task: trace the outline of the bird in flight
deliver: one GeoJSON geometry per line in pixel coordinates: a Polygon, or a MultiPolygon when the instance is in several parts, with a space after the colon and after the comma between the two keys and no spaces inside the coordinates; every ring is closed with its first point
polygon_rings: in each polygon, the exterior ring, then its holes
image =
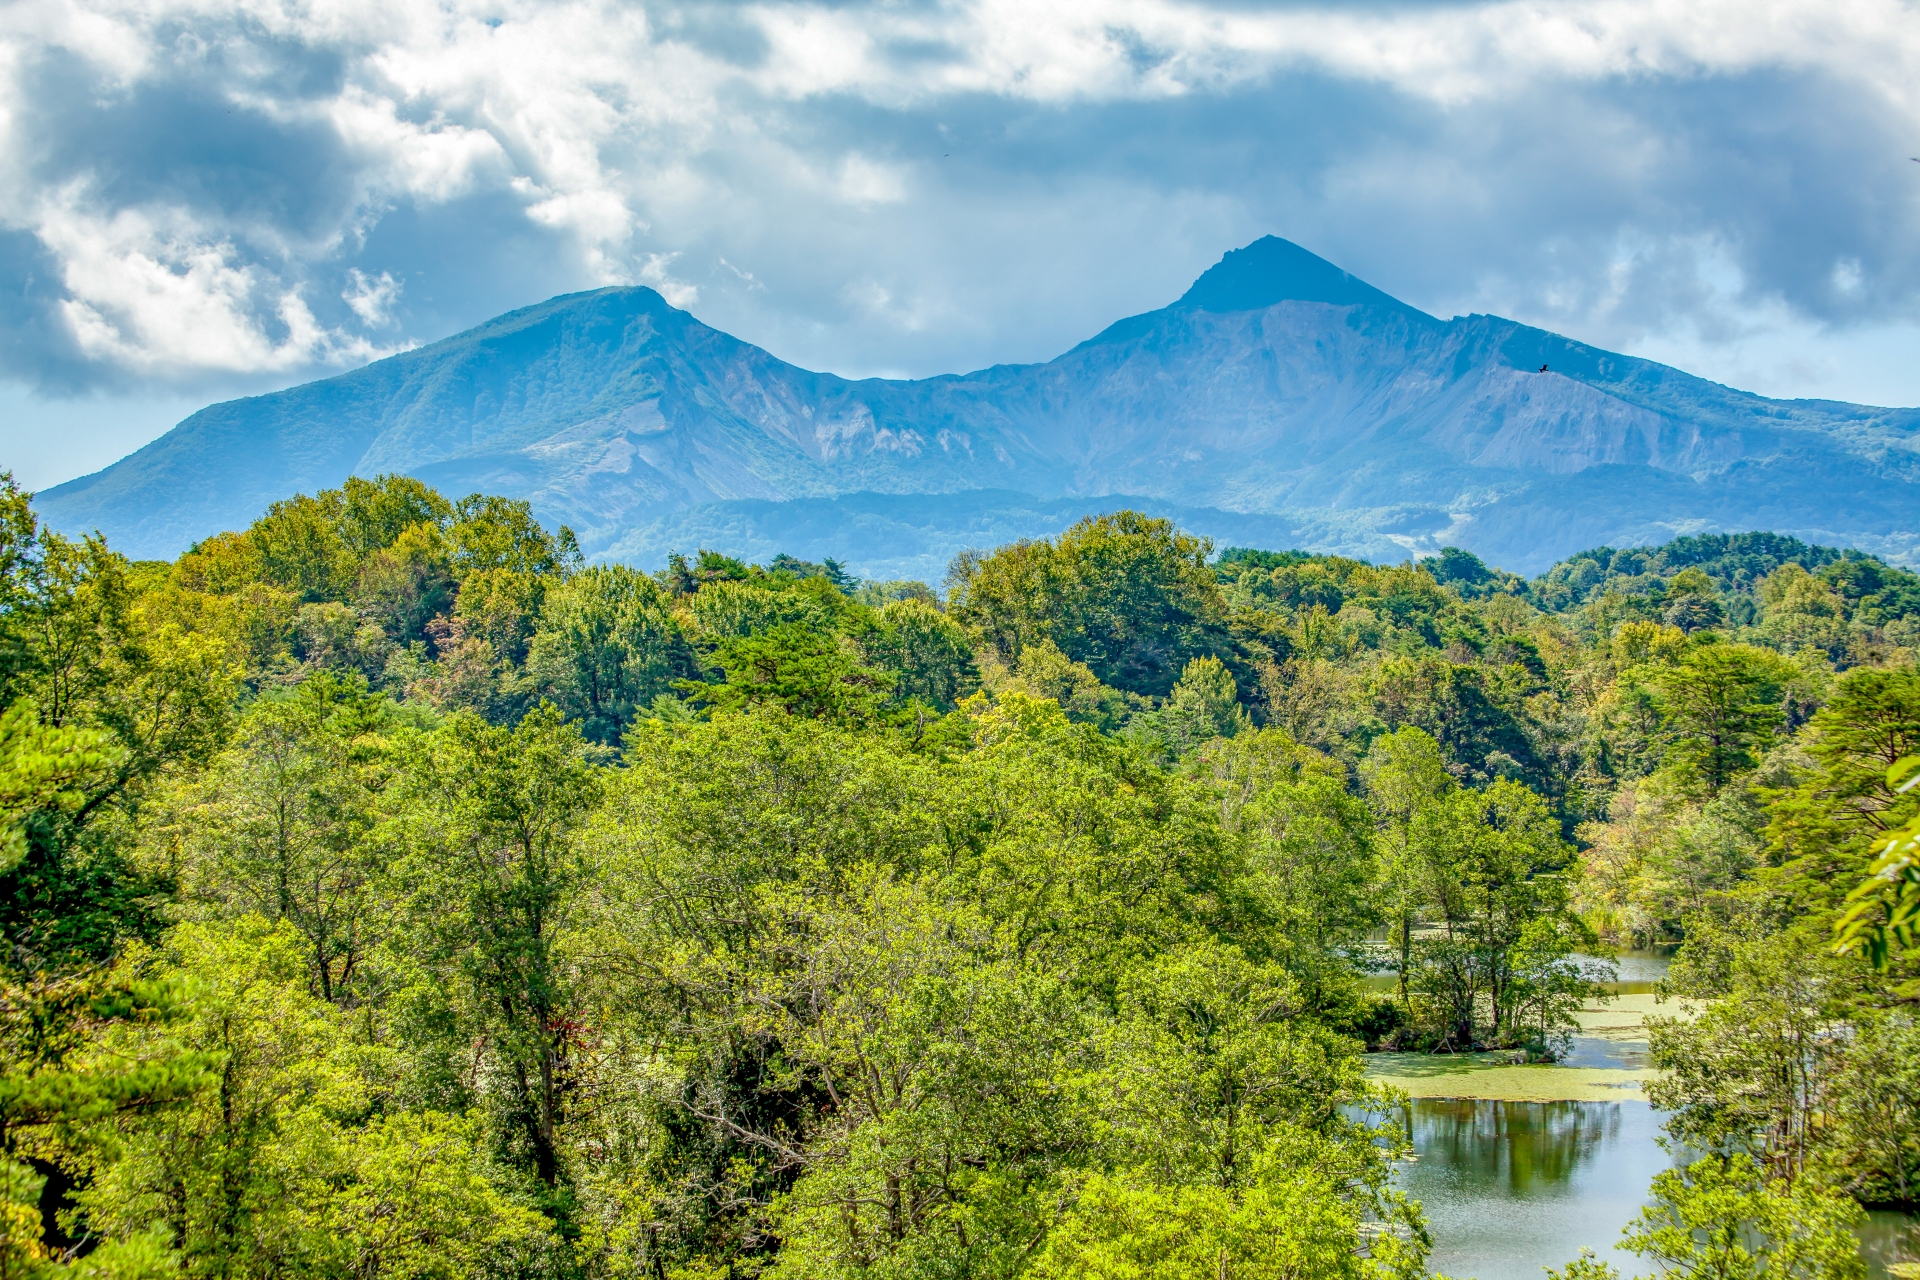
{"type": "Polygon", "coordinates": [[[1549,365],[1544,363],[1540,367],[1539,372],[1544,373],[1549,371],[1549,365]]]}

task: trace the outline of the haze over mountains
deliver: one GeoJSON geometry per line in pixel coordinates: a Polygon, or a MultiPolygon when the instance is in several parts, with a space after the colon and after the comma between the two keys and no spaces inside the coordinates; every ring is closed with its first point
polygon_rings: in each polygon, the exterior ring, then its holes
{"type": "Polygon", "coordinates": [[[41,493],[35,505],[56,529],[98,529],[129,555],[172,556],[208,533],[244,526],[275,499],[387,470],[414,474],[453,496],[481,490],[528,498],[544,521],[571,524],[589,555],[655,566],[670,549],[836,556],[867,575],[937,578],[954,550],[1056,531],[1083,513],[1129,505],[1169,515],[1223,542],[1312,548],[1388,560],[1459,544],[1506,568],[1531,573],[1580,548],[1657,542],[1698,530],[1768,529],[1914,563],[1920,551],[1920,410],[1766,399],[1489,315],[1436,320],[1287,241],[1270,236],[1225,256],[1171,306],[1122,320],[1053,361],[916,380],[850,379],[800,369],[702,323],[644,287],[562,296],[336,378],[207,408],[113,467],[41,493]]]}

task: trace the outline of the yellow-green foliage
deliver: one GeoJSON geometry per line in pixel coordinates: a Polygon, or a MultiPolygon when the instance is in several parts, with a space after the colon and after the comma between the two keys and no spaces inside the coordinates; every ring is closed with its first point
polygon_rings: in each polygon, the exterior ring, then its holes
{"type": "Polygon", "coordinates": [[[24,494],[0,482],[0,929],[0,1267],[8,1275],[414,1277],[1418,1276],[1427,1246],[1417,1209],[1391,1190],[1405,1140],[1385,1078],[1431,1093],[1461,1060],[1517,1096],[1612,1096],[1613,1076],[1536,1063],[1588,1032],[1610,942],[1685,938],[1672,982],[1700,1016],[1653,1021],[1654,1090],[1685,1140],[1753,1156],[1796,1186],[1709,1197],[1737,1231],[1849,1195],[1909,1199],[1920,1167],[1905,945],[1896,934],[1877,968],[1831,944],[1848,893],[1914,806],[1885,780],[1915,734],[1915,580],[1883,563],[1756,534],[1584,555],[1529,584],[1454,548],[1427,562],[1380,566],[1297,552],[1228,552],[1132,511],[1090,516],[1056,538],[961,557],[946,585],[859,582],[836,562],[676,555],[663,570],[583,563],[570,533],[542,529],[526,504],[380,477],[277,503],[250,528],[209,538],[168,567],[40,532],[24,494]]]}

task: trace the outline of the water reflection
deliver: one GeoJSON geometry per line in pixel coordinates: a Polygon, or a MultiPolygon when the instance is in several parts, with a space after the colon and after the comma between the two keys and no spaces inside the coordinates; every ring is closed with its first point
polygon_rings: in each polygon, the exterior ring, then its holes
{"type": "MultiPolygon", "coordinates": [[[[1674,1162],[1658,1145],[1662,1117],[1644,1102],[1530,1103],[1435,1098],[1414,1100],[1406,1115],[1419,1159],[1401,1172],[1399,1184],[1423,1204],[1433,1236],[1432,1270],[1462,1280],[1544,1280],[1543,1267],[1561,1268],[1586,1246],[1613,1263],[1623,1276],[1651,1274],[1653,1265],[1613,1249],[1623,1227],[1638,1214],[1653,1176],[1674,1162]]],[[[1920,1259],[1920,1218],[1877,1211],[1859,1228],[1870,1280],[1887,1280],[1887,1264],[1920,1259]]],[[[1639,1070],[1648,1066],[1645,1039],[1617,1033],[1613,1036],[1576,1035],[1564,1065],[1639,1070]]],[[[1616,962],[1620,981],[1607,985],[1616,996],[1649,993],[1666,972],[1673,948],[1621,952],[1616,962]]],[[[1396,984],[1392,973],[1374,974],[1367,984],[1386,991],[1396,984]]]]}
{"type": "MultiPolygon", "coordinates": [[[[1613,1263],[1623,1276],[1653,1274],[1654,1265],[1614,1249],[1623,1227],[1639,1212],[1652,1177],[1673,1162],[1658,1145],[1661,1116],[1644,1102],[1524,1103],[1461,1099],[1416,1099],[1406,1113],[1418,1159],[1400,1172],[1399,1185],[1423,1204],[1434,1241],[1431,1269],[1459,1280],[1544,1280],[1543,1267],[1560,1268],[1586,1246],[1613,1263]]],[[[1920,1259],[1920,1222],[1908,1215],[1874,1212],[1860,1230],[1870,1280],[1886,1280],[1889,1263],[1920,1259]]]]}
{"type": "Polygon", "coordinates": [[[1635,1071],[1643,1071],[1651,1064],[1649,1042],[1645,1039],[1619,1039],[1595,1036],[1575,1036],[1566,1053],[1559,1061],[1563,1066],[1583,1068],[1587,1067],[1635,1071]]]}
{"type": "Polygon", "coordinates": [[[1497,1184],[1510,1196],[1536,1195],[1568,1183],[1583,1162],[1592,1162],[1606,1145],[1619,1139],[1623,1122],[1618,1104],[1559,1102],[1520,1106],[1488,1100],[1434,1099],[1421,1106],[1411,1117],[1412,1131],[1423,1162],[1471,1172],[1484,1192],[1497,1184]]]}
{"type": "MultiPolygon", "coordinates": [[[[1434,1240],[1433,1269],[1449,1276],[1482,1280],[1543,1280],[1542,1266],[1562,1267],[1586,1246],[1607,1257],[1623,1226],[1638,1212],[1652,1176],[1671,1162],[1657,1144],[1659,1118],[1645,1102],[1525,1103],[1459,1099],[1418,1099],[1407,1114],[1419,1160],[1402,1171],[1400,1185],[1424,1205],[1434,1240]]],[[[1637,1259],[1616,1253],[1611,1260],[1629,1276],[1637,1259]]]]}
{"type": "Polygon", "coordinates": [[[1868,1213],[1866,1222],[1857,1229],[1862,1241],[1862,1254],[1868,1264],[1869,1280],[1886,1280],[1889,1274],[1888,1268],[1891,1264],[1920,1262],[1920,1215],[1877,1210],[1868,1213]]]}
{"type": "MultiPolygon", "coordinates": [[[[1668,945],[1648,948],[1621,950],[1613,962],[1617,972],[1618,982],[1623,985],[1645,985],[1649,988],[1666,976],[1677,947],[1668,945]]],[[[1592,957],[1579,957],[1584,960],[1592,957]]]]}

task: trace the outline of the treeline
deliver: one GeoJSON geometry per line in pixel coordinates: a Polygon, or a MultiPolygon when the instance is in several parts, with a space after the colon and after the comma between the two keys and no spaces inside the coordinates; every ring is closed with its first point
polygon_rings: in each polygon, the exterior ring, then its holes
{"type": "Polygon", "coordinates": [[[1886,777],[1920,736],[1920,579],[1871,558],[1750,534],[1580,555],[1529,584],[1458,552],[1393,568],[1295,552],[1226,551],[1129,512],[1085,520],[1059,538],[960,556],[943,584],[859,582],[833,561],[749,564],[706,550],[655,573],[583,562],[569,532],[543,530],[524,504],[384,477],[289,501],[165,564],[43,531],[9,480],[0,497],[0,818],[5,824],[0,1102],[6,1274],[290,1276],[1420,1276],[1425,1229],[1388,1179],[1405,1146],[1389,1096],[1362,1076],[1364,1047],[1563,1049],[1612,944],[1685,940],[1673,988],[1707,1009],[1655,1032],[1676,1133],[1720,1161],[1673,1184],[1663,1203],[1729,1202],[1727,1187],[1840,1230],[1852,1200],[1911,1202],[1920,1159],[1911,937],[1836,953],[1833,928],[1886,833],[1916,808],[1886,777]]]}

